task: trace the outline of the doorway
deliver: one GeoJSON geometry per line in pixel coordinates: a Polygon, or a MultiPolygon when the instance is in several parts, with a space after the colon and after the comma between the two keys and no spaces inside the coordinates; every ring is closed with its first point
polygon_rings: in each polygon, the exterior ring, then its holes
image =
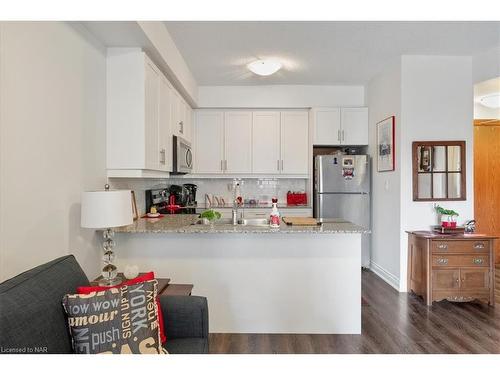
{"type": "MultiPolygon", "coordinates": [[[[478,232],[500,236],[500,77],[477,84],[474,88],[474,209],[478,232]]],[[[495,245],[495,262],[498,268],[500,264],[500,240],[496,240],[495,245]]]]}

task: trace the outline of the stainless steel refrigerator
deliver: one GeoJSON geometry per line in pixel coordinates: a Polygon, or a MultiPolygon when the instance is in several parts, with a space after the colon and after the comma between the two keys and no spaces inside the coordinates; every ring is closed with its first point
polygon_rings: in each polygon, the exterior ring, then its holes
{"type": "MultiPolygon", "coordinates": [[[[314,162],[314,216],[322,221],[327,221],[333,219],[341,219],[361,226],[370,230],[371,213],[370,192],[370,155],[324,155],[316,156],[314,162]]],[[[370,238],[367,234],[362,236],[362,267],[370,267],[370,238]]]]}

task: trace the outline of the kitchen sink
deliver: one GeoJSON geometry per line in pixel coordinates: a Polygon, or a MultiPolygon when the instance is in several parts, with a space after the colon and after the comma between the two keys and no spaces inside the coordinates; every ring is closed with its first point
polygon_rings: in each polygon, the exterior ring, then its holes
{"type": "MultiPolygon", "coordinates": [[[[269,226],[269,220],[264,218],[243,218],[238,220],[238,224],[236,225],[243,226],[269,226]]],[[[225,219],[220,219],[214,222],[214,226],[221,225],[232,225],[232,219],[228,218],[223,218],[225,219]]],[[[191,225],[211,225],[208,219],[201,218],[191,225]]]]}
{"type": "Polygon", "coordinates": [[[238,221],[238,225],[249,226],[268,226],[269,224],[269,220],[264,218],[243,218],[238,221]]]}

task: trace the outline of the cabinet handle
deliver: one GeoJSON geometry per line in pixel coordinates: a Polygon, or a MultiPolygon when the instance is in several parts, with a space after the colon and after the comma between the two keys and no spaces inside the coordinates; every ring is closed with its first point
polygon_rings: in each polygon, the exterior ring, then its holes
{"type": "Polygon", "coordinates": [[[448,247],[448,245],[446,244],[440,244],[436,247],[439,249],[447,249],[448,247]]]}
{"type": "Polygon", "coordinates": [[[281,170],[282,172],[284,168],[284,164],[282,159],[281,161],[281,170]]]}
{"type": "Polygon", "coordinates": [[[457,285],[459,283],[459,279],[457,277],[456,281],[457,285]]]}
{"type": "Polygon", "coordinates": [[[341,140],[341,134],[340,136],[341,131],[339,129],[338,132],[338,138],[337,136],[339,143],[341,140]]]}
{"type": "Polygon", "coordinates": [[[280,171],[280,160],[277,160],[277,170],[280,171]]]}
{"type": "Polygon", "coordinates": [[[342,140],[343,142],[345,138],[344,135],[344,130],[342,130],[342,140]]]}
{"type": "Polygon", "coordinates": [[[223,166],[224,161],[222,160],[220,161],[221,165],[220,164],[221,171],[224,171],[224,164],[223,166]]]}
{"type": "Polygon", "coordinates": [[[444,265],[448,264],[448,259],[444,258],[438,258],[437,261],[438,264],[442,264],[444,265]]]}
{"type": "Polygon", "coordinates": [[[183,134],[183,121],[180,121],[179,123],[180,127],[179,128],[179,132],[183,134]]]}
{"type": "Polygon", "coordinates": [[[479,242],[474,244],[474,249],[484,249],[485,247],[484,243],[479,242]]]}
{"type": "Polygon", "coordinates": [[[227,160],[224,160],[224,170],[227,171],[227,160]]]}
{"type": "Polygon", "coordinates": [[[477,264],[483,264],[484,262],[484,260],[480,258],[473,258],[473,264],[479,265],[477,264]]]}
{"type": "Polygon", "coordinates": [[[165,164],[166,162],[166,149],[164,148],[160,150],[160,155],[161,157],[160,162],[161,164],[165,164]]]}

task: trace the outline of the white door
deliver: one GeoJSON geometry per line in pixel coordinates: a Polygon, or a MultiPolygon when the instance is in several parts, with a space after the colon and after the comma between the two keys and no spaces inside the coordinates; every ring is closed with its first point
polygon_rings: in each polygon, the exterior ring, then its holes
{"type": "Polygon", "coordinates": [[[252,173],[252,112],[240,111],[230,111],[224,113],[224,120],[225,156],[224,167],[225,173],[252,173]]]}
{"type": "Polygon", "coordinates": [[[342,132],[341,136],[343,145],[368,145],[368,108],[363,107],[361,108],[341,108],[341,120],[342,132]]]}
{"type": "Polygon", "coordinates": [[[223,112],[215,111],[197,111],[194,124],[195,160],[194,166],[197,173],[223,174],[223,163],[224,157],[223,153],[224,139],[224,117],[223,112]]]}
{"type": "Polygon", "coordinates": [[[308,127],[308,113],[305,111],[289,111],[281,113],[281,163],[280,168],[282,174],[308,174],[309,152],[308,127]]]}
{"type": "Polygon", "coordinates": [[[252,131],[252,169],[254,173],[276,174],[280,173],[280,113],[271,111],[260,111],[258,112],[253,112],[252,131]]]}
{"type": "Polygon", "coordinates": [[[160,73],[159,92],[159,134],[158,138],[159,146],[159,169],[165,171],[172,171],[172,144],[171,121],[171,88],[166,78],[160,73]]]}
{"type": "Polygon", "coordinates": [[[314,132],[314,145],[341,145],[341,113],[340,108],[318,108],[313,110],[314,132]]]}
{"type": "Polygon", "coordinates": [[[158,125],[159,113],[159,74],[155,67],[146,60],[145,67],[145,147],[145,169],[158,170],[160,157],[159,153],[158,134],[159,129],[158,125]]]}

